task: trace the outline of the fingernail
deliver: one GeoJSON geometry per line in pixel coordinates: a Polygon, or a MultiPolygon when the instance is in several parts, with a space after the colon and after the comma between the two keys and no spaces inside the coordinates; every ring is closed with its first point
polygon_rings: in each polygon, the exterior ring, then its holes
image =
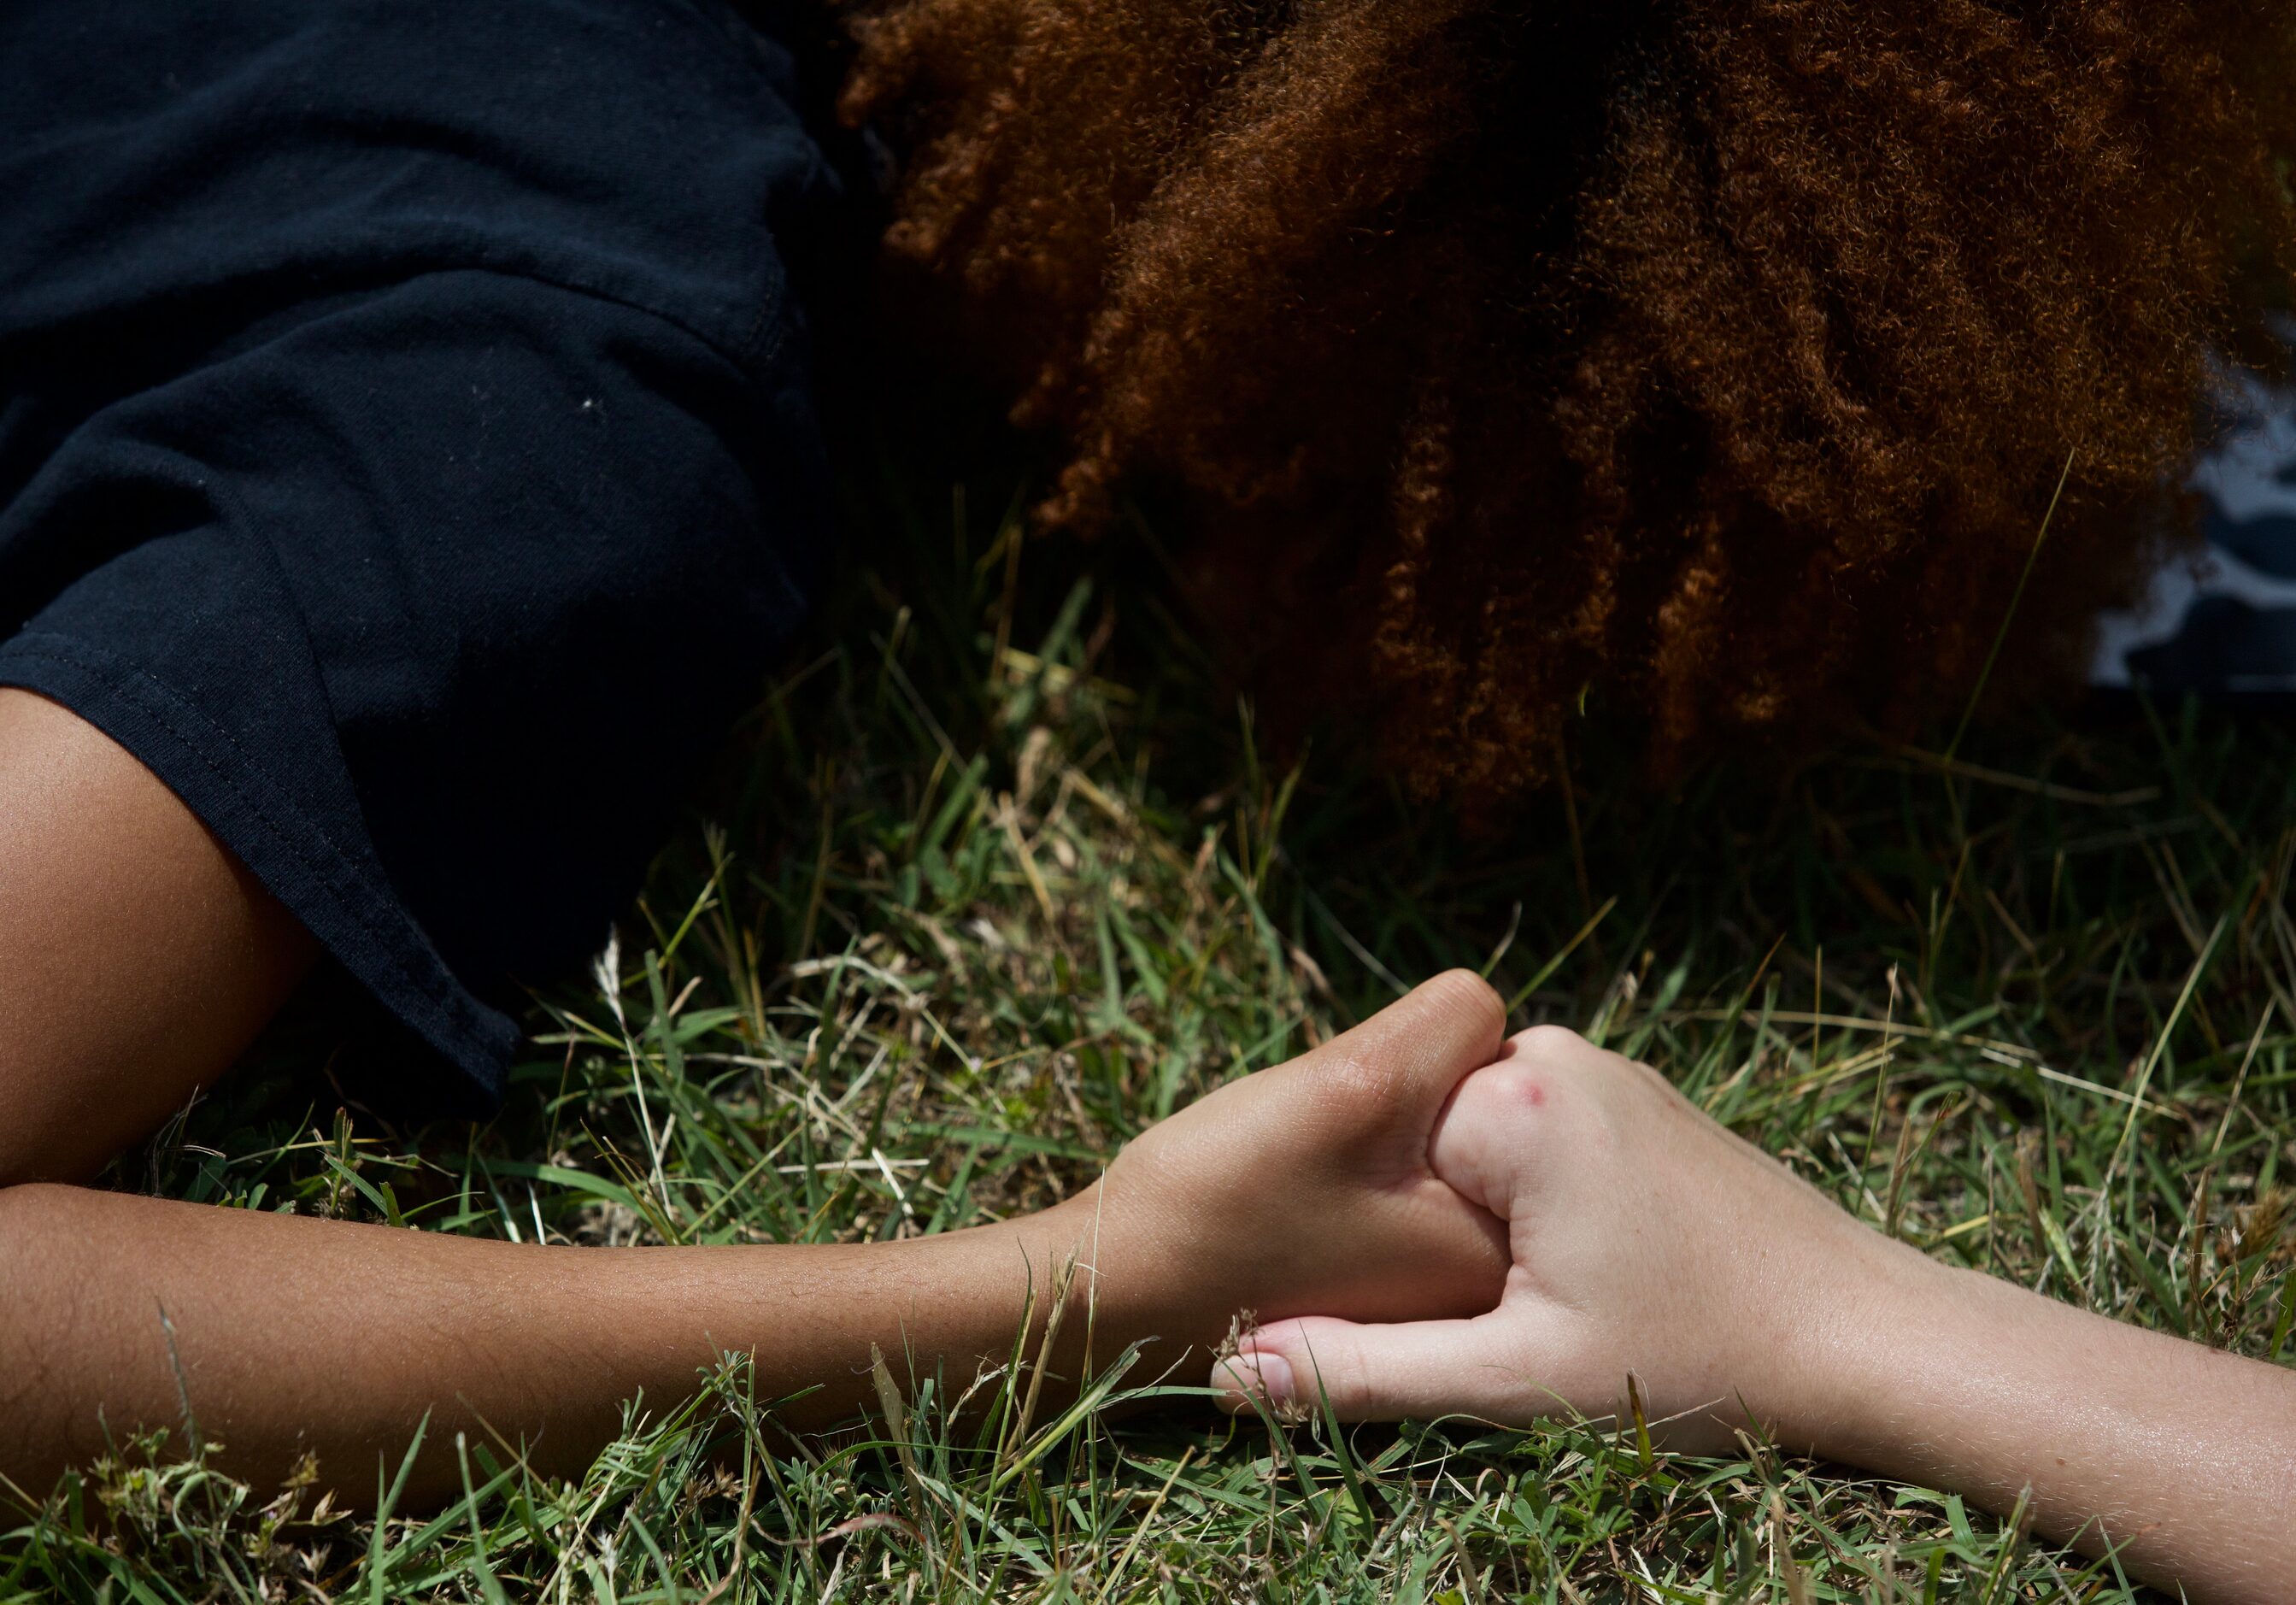
{"type": "Polygon", "coordinates": [[[1294,1376],[1288,1362],[1282,1354],[1269,1351],[1245,1350],[1222,1363],[1222,1370],[1227,1373],[1225,1383],[1248,1397],[1258,1396],[1271,1412],[1283,1412],[1293,1403],[1294,1376]]]}

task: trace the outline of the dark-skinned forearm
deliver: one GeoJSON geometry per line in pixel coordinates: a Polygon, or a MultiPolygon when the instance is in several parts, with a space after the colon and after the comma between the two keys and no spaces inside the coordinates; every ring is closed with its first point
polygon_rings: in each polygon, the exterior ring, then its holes
{"type": "MultiPolygon", "coordinates": [[[[913,1241],[850,1246],[601,1248],[537,1247],[197,1206],[60,1186],[0,1190],[0,1471],[31,1490],[127,1430],[181,1427],[185,1398],[203,1436],[224,1445],[224,1465],[253,1479],[277,1477],[306,1451],[316,1453],[325,1482],[354,1502],[374,1498],[378,1464],[394,1468],[427,1412],[431,1444],[407,1497],[431,1502],[455,1487],[454,1432],[501,1436],[545,1472],[574,1472],[619,1430],[622,1402],[641,1394],[657,1412],[691,1395],[721,1353],[752,1354],[761,1401],[813,1389],[781,1413],[790,1425],[815,1428],[849,1420],[873,1402],[871,1345],[881,1346],[906,1388],[906,1351],[924,1375],[940,1368],[957,1387],[1008,1354],[1033,1284],[1040,1321],[1059,1263],[1079,1247],[1079,1216],[1066,1211],[913,1241]]],[[[1146,1311],[1105,1312],[1103,1353],[1158,1322],[1146,1311]]],[[[1070,1321],[1060,1364],[1073,1364],[1084,1320],[1070,1321]]]]}

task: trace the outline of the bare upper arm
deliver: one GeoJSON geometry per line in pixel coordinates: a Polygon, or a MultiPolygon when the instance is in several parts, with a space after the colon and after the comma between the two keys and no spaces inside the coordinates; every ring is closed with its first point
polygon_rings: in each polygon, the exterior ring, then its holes
{"type": "Polygon", "coordinates": [[[308,970],[315,942],[169,790],[111,738],[61,705],[24,690],[0,687],[0,1182],[85,1179],[229,1066],[308,970]]]}

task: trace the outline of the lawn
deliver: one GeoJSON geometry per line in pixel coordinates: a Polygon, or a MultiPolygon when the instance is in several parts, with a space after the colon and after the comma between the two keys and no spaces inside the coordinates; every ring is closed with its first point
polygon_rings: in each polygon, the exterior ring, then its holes
{"type": "MultiPolygon", "coordinates": [[[[113,1181],[182,1198],[510,1238],[591,1243],[844,1240],[939,1230],[1033,1207],[1084,1181],[1127,1136],[1214,1084],[1299,1052],[1441,966],[1484,969],[1525,1023],[1558,1020],[1656,1065],[1701,1104],[1876,1223],[1928,1250],[2129,1321],[2296,1363],[2296,931],[2286,901],[2296,838],[2296,737],[2272,718],[2127,707],[1980,729],[1956,755],[1864,743],[1793,764],[1759,753],[1655,790],[1611,753],[1599,707],[1583,720],[1580,775],[1496,837],[1466,835],[1334,744],[1272,752],[1139,554],[1021,542],[978,489],[859,509],[862,547],[807,649],[747,724],[594,974],[538,991],[507,1107],[491,1124],[408,1127],[365,1107],[323,1021],[297,1019],[113,1181]]],[[[297,1489],[242,1488],[170,1444],[135,1447],[0,1527],[0,1600],[1229,1601],[2112,1601],[2144,1598],[2117,1573],[1936,1494],[1774,1453],[1688,1460],[1586,1425],[1502,1433],[1462,1421],[1332,1433],[1229,1422],[1185,1393],[1118,1420],[1077,1411],[994,1430],[943,1418],[944,1387],[902,1378],[899,1421],[839,1443],[792,1439],[731,1364],[695,1404],[632,1401],[625,1434],[575,1483],[530,1476],[503,1444],[467,1442],[469,1494],[448,1510],[356,1519],[297,1489]]],[[[589,764],[648,761],[636,730],[589,764]]],[[[1144,1365],[1098,1396],[1153,1387],[1144,1365]]]]}

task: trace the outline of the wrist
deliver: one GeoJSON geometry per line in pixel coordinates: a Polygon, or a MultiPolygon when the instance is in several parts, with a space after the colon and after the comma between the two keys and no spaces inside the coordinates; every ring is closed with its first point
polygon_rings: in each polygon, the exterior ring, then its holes
{"type": "Polygon", "coordinates": [[[1801,1303],[1787,1392],[1769,1425],[1778,1442],[1796,1451],[1868,1468],[1908,1417],[1908,1396],[1921,1390],[1921,1378],[1939,1350],[1940,1324],[1970,1300],[1969,1274],[1940,1263],[1908,1246],[1861,1228],[1859,1242],[1810,1279],[1824,1292],[1801,1303]]]}
{"type": "Polygon", "coordinates": [[[2062,1361],[2080,1352],[2080,1338],[2112,1325],[2017,1285],[1976,1271],[1946,1265],[1906,1249],[1919,1266],[1900,1279],[1855,1355],[1853,1386],[1837,1395],[1830,1435],[1816,1447],[1827,1457],[1908,1480],[1952,1483],[1956,1466],[1997,1435],[2018,1411],[2038,1408],[2053,1390],[2069,1389],[2056,1403],[2067,1403],[2095,1374],[2062,1361]]]}
{"type": "Polygon", "coordinates": [[[1215,1312],[1220,1280],[1201,1255],[1181,1251],[1174,1224],[1144,1198],[1112,1196],[1099,1183],[1021,1222],[1036,1273],[1039,1312],[1046,1311],[1053,1285],[1072,1262],[1064,1321],[1071,1333],[1080,1334],[1088,1322],[1097,1336],[1097,1350],[1105,1357],[1137,1339],[1155,1339],[1158,1352],[1169,1359],[1189,1344],[1212,1342],[1225,1330],[1231,1311],[1223,1305],[1215,1312]]]}
{"type": "Polygon", "coordinates": [[[955,1252],[946,1269],[992,1291],[995,1311],[980,1335],[983,1357],[992,1362],[1011,1353],[1017,1338],[1025,1367],[1043,1366],[1049,1398],[1065,1398],[1102,1373],[1133,1343],[1152,1339],[1151,1369],[1168,1367],[1197,1335],[1174,1313],[1169,1297],[1145,1285],[1136,1258],[1111,1231],[1094,1191],[1089,1189],[1049,1208],[991,1226],[972,1228],[942,1239],[955,1252]]]}

